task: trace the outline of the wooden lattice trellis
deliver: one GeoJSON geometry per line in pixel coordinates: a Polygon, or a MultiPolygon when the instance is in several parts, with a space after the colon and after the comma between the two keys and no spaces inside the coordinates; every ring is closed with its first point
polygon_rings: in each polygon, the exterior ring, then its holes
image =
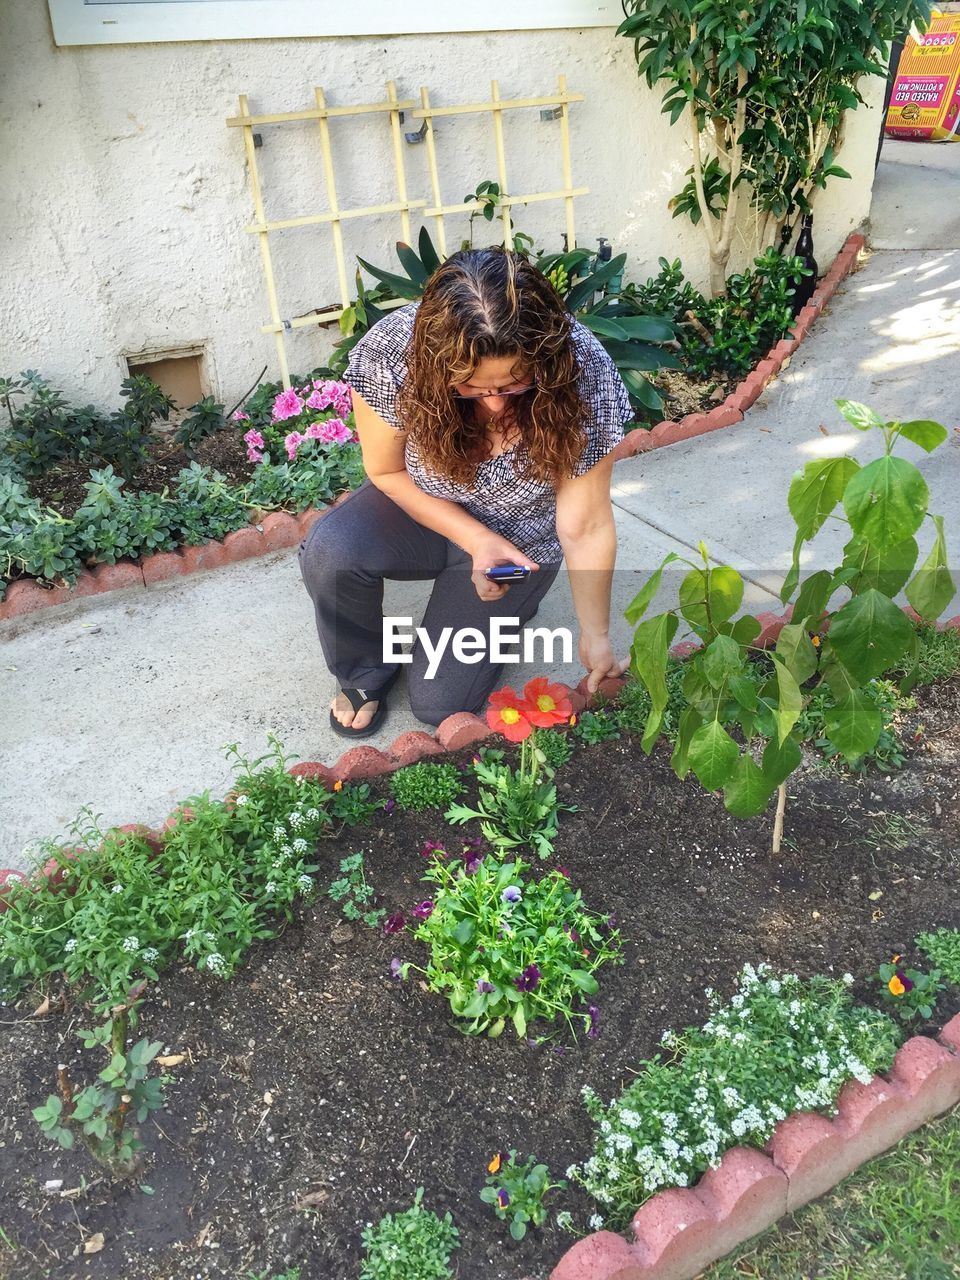
{"type": "Polygon", "coordinates": [[[552,200],[564,200],[567,242],[570,249],[575,246],[574,198],[588,193],[589,187],[573,187],[569,124],[569,104],[585,100],[583,95],[568,93],[565,76],[560,75],[556,95],[518,99],[501,99],[498,80],[492,80],[489,102],[431,107],[428,88],[421,88],[419,109],[413,100],[399,100],[394,80],[388,82],[385,102],[328,108],[322,87],[314,89],[316,106],[300,111],[251,115],[246,94],[239,95],[239,115],[227,119],[227,126],[242,128],[256,221],[243,229],[258,236],[271,319],[260,331],[274,334],[283,387],[291,386],[284,334],[293,330],[337,321],[351,302],[342,226],[346,220],[399,214],[402,240],[410,243],[410,211],[416,209],[435,221],[437,245],[441,256],[447,256],[445,216],[475,210],[477,205],[466,202],[445,205],[442,199],[434,119],[450,115],[490,113],[494,132],[504,244],[513,247],[512,206],[552,200]],[[328,211],[271,221],[266,215],[254,133],[257,126],[315,119],[318,123],[328,211]],[[395,168],[397,201],[352,210],[339,207],[328,121],[371,113],[388,117],[395,168]],[[341,306],[285,319],[279,302],[269,239],[270,232],[288,228],[327,224],[331,227],[341,306]],[[503,111],[538,107],[543,117],[559,120],[563,187],[554,191],[509,195],[503,128],[503,111]],[[402,123],[405,111],[423,123],[433,203],[408,196],[404,159],[402,123]]]}

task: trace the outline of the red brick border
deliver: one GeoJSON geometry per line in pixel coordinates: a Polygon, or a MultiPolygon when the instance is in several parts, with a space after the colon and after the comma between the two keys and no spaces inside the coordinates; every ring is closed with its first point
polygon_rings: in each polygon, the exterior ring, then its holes
{"type": "Polygon", "coordinates": [[[849,236],[825,277],[820,282],[810,300],[800,311],[791,330],[793,336],[779,341],[724,401],[710,412],[689,414],[678,422],[663,421],[649,429],[640,428],[630,431],[614,451],[614,457],[619,460],[690,439],[741,422],[746,411],[759,397],[768,384],[786,364],[843,278],[851,271],[865,242],[863,234],[854,233],[849,236]]]}

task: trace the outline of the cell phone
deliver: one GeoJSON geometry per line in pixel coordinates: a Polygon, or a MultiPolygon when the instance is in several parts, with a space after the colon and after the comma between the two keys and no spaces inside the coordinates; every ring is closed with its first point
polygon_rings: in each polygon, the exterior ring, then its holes
{"type": "Polygon", "coordinates": [[[494,566],[484,571],[486,577],[490,580],[496,582],[517,580],[526,578],[532,572],[527,566],[507,564],[494,566]]]}

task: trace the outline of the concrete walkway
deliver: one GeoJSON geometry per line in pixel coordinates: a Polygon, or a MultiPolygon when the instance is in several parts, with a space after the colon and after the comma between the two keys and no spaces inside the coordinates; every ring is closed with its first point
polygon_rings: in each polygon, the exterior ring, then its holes
{"type": "MultiPolygon", "coordinates": [[[[206,789],[216,798],[229,789],[232,773],[221,748],[234,741],[252,759],[266,751],[271,730],[292,757],[333,762],[347,745],[329,731],[327,707],[334,688],[321,657],[310,604],[300,580],[295,551],[285,552],[145,589],[120,591],[0,624],[0,868],[26,865],[39,837],[61,837],[84,804],[107,826],[136,820],[158,825],[178,801],[206,789]]],[[[873,253],[862,270],[847,280],[787,368],[737,427],[619,463],[613,477],[620,552],[613,593],[616,643],[625,657],[630,636],[621,611],[668,550],[689,554],[702,537],[715,558],[735,565],[748,576],[747,606],[758,610],[780,607],[776,593],[793,541],[785,500],[791,474],[812,457],[851,451],[862,461],[876,451],[870,439],[847,427],[833,403],[838,396],[863,401],[888,417],[931,417],[952,428],[951,443],[931,458],[910,449],[930,482],[933,510],[945,513],[954,555],[960,543],[960,508],[956,480],[960,457],[960,147],[886,143],[874,203],[873,253]]],[[[387,583],[385,612],[419,619],[430,584],[387,583]]],[[[402,682],[394,688],[387,726],[370,743],[384,747],[406,729],[422,728],[408,710],[402,682]]],[[[568,627],[573,617],[568,586],[561,579],[543,603],[536,626],[568,627]]],[[[543,670],[575,684],[583,673],[578,664],[540,663],[508,669],[513,685],[543,670]]],[[[833,562],[843,534],[825,531],[805,562],[811,566],[833,562]]],[[[658,604],[674,602],[679,573],[665,579],[658,604]]]]}

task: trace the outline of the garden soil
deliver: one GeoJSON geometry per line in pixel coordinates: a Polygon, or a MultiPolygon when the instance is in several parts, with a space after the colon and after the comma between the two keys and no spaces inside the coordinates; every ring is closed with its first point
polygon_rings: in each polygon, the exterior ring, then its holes
{"type": "MultiPolygon", "coordinates": [[[[910,954],[917,931],[960,924],[960,680],[917,691],[918,706],[902,725],[911,753],[901,770],[853,776],[808,759],[791,783],[782,854],[770,854],[772,814],[738,823],[691,778],[680,784],[660,748],[647,760],[633,738],[580,748],[558,774],[562,795],[580,809],[562,815],[555,862],[565,866],[593,908],[615,912],[625,941],[625,964],[600,971],[601,1037],[540,1043],[465,1038],[450,1022],[443,999],[388,975],[391,956],[422,963],[423,948],[406,934],[387,939],[361,925],[346,925],[327,898],[305,908],[279,938],[254,948],[233,980],[222,984],[185,969],[167,975],[143,1007],[141,1031],[184,1060],[171,1071],[167,1110],[145,1128],[146,1154],[137,1180],[112,1185],[85,1153],[48,1147],[29,1113],[53,1088],[56,1064],[65,1061],[78,1080],[97,1060],[74,1046],[89,1015],[50,992],[50,1013],[32,1017],[39,996],[4,1009],[0,1069],[7,1094],[0,1136],[0,1273],[4,1280],[139,1280],[267,1277],[298,1264],[304,1280],[355,1280],[363,1226],[408,1205],[422,1184],[427,1207],[452,1213],[462,1235],[454,1272],[462,1280],[542,1280],[574,1238],[550,1226],[516,1245],[479,1197],[488,1161],[499,1148],[537,1154],[558,1175],[591,1152],[591,1129],[578,1095],[587,1082],[607,1099],[629,1083],[666,1028],[704,1021],[708,985],[728,994],[742,963],[766,961],[784,972],[855,974],[857,998],[877,999],[868,977],[895,952],[910,954]],[[65,1196],[44,1193],[47,1179],[62,1179],[65,1196]]],[[[418,880],[422,841],[450,835],[439,816],[395,812],[321,843],[321,879],[332,880],[339,857],[362,848],[383,905],[392,912],[426,895],[418,880]]],[[[554,1193],[552,1209],[569,1208],[582,1226],[594,1208],[582,1192],[554,1193]]],[[[960,1008],[955,990],[937,1012],[943,1022],[960,1008]]]]}

